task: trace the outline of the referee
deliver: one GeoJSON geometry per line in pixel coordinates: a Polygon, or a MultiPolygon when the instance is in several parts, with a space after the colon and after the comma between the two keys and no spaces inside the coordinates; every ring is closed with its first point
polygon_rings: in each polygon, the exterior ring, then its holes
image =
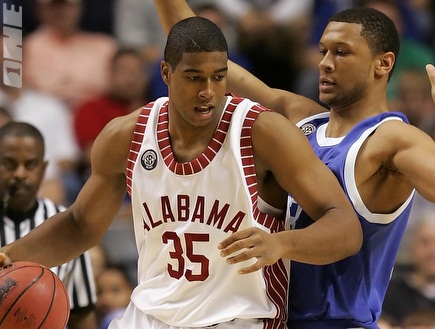
{"type": "MultiPolygon", "coordinates": [[[[65,209],[48,199],[38,198],[37,194],[48,162],[44,160],[45,147],[43,138],[39,130],[29,124],[21,122],[9,122],[0,128],[0,195],[2,199],[0,206],[0,247],[20,238],[39,225],[52,215],[65,209]]],[[[68,329],[96,329],[97,325],[94,307],[96,300],[96,294],[90,258],[87,252],[79,257],[58,267],[52,269],[62,280],[67,288],[70,298],[71,312],[68,329]]]]}

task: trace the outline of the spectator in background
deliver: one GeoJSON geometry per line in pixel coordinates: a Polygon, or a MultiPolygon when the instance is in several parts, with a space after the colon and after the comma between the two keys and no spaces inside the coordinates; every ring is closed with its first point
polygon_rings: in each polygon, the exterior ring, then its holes
{"type": "MultiPolygon", "coordinates": [[[[262,22],[258,22],[258,20],[265,19],[269,21],[273,21],[274,24],[281,24],[285,25],[292,21],[298,20],[301,16],[305,16],[306,13],[312,10],[315,0],[309,0],[303,1],[297,0],[218,0],[217,3],[221,10],[229,17],[234,20],[239,21],[242,27],[248,29],[256,26],[259,27],[262,22]]],[[[186,1],[190,4],[192,1],[186,1]]]]}
{"type": "MultiPolygon", "coordinates": [[[[45,222],[48,217],[66,209],[62,206],[57,204],[50,199],[36,197],[40,184],[44,176],[47,163],[44,158],[45,148],[42,134],[33,126],[26,123],[12,121],[0,128],[0,196],[2,201],[0,205],[0,247],[10,243],[28,234],[31,230],[45,222]]],[[[91,265],[88,253],[86,252],[78,257],[60,266],[51,269],[61,278],[67,288],[70,299],[71,314],[68,324],[68,329],[96,329],[97,324],[94,306],[96,299],[96,295],[91,265]]]]}
{"type": "Polygon", "coordinates": [[[411,242],[412,264],[412,269],[408,272],[395,271],[389,284],[383,306],[383,314],[392,318],[396,321],[396,325],[401,324],[404,319],[410,314],[419,310],[431,309],[435,314],[435,212],[430,212],[417,219],[417,225],[411,242]]]}
{"type": "Polygon", "coordinates": [[[37,14],[40,24],[36,30],[28,35],[24,40],[23,49],[25,49],[23,59],[23,67],[25,67],[25,82],[29,87],[55,95],[64,101],[71,109],[76,107],[84,101],[107,90],[107,85],[110,59],[116,50],[116,41],[107,35],[83,31],[80,27],[80,20],[82,12],[82,0],[37,0],[37,14]]]}
{"type": "Polygon", "coordinates": [[[107,253],[105,249],[101,243],[96,245],[88,250],[90,256],[94,277],[95,280],[98,276],[108,264],[108,258],[107,253]]]}
{"type": "Polygon", "coordinates": [[[107,123],[116,117],[125,115],[147,103],[148,99],[147,93],[148,89],[149,79],[146,66],[139,52],[132,49],[123,49],[118,50],[112,58],[109,71],[108,86],[107,92],[90,99],[78,107],[74,112],[74,133],[82,154],[82,162],[79,170],[80,182],[72,184],[68,199],[73,200],[84,182],[88,178],[90,167],[90,151],[94,140],[107,123]]]}
{"type": "MultiPolygon", "coordinates": [[[[48,162],[43,181],[40,185],[39,196],[48,198],[59,204],[66,204],[65,193],[65,187],[63,183],[63,176],[75,169],[76,164],[79,153],[72,129],[72,117],[70,109],[59,99],[56,96],[29,88],[25,82],[21,88],[8,86],[2,83],[0,86],[0,106],[4,108],[9,114],[11,120],[26,122],[36,127],[42,134],[44,138],[46,147],[46,151],[45,155],[48,162]]],[[[3,48],[0,46],[0,57],[3,57],[3,48]]],[[[14,40],[10,40],[11,44],[18,44],[14,40]]],[[[16,36],[9,36],[10,39],[16,36]]]]}
{"type": "Polygon", "coordinates": [[[388,317],[382,314],[381,315],[379,319],[378,318],[378,323],[379,329],[393,329],[397,327],[393,326],[393,321],[388,317]]]}
{"type": "Polygon", "coordinates": [[[121,47],[132,48],[139,50],[146,62],[151,64],[160,59],[163,55],[163,49],[165,44],[166,38],[162,28],[160,24],[156,9],[152,0],[115,0],[114,25],[115,36],[121,47]]]}
{"type": "Polygon", "coordinates": [[[26,87],[20,88],[9,87],[2,84],[0,87],[0,105],[7,109],[11,117],[15,121],[20,121],[32,124],[39,129],[44,137],[46,148],[46,157],[48,163],[43,181],[40,186],[39,195],[51,199],[55,202],[65,204],[66,200],[65,187],[63,183],[63,177],[74,170],[79,154],[79,150],[75,140],[72,128],[72,117],[69,108],[61,101],[54,96],[33,90],[26,87]]]}
{"type": "Polygon", "coordinates": [[[220,0],[215,3],[228,17],[237,23],[239,38],[240,52],[249,60],[251,67],[250,71],[271,87],[294,90],[296,82],[305,54],[301,55],[299,49],[305,49],[307,26],[309,24],[314,2],[313,0],[302,1],[298,0],[220,0]],[[297,27],[303,25],[302,29],[297,27]]]}
{"type": "Polygon", "coordinates": [[[416,24],[416,29],[418,37],[418,40],[430,47],[435,47],[435,40],[434,36],[435,28],[435,2],[432,0],[406,0],[407,3],[411,9],[414,15],[414,19],[416,24]]]}
{"type": "Polygon", "coordinates": [[[100,32],[112,36],[114,35],[114,8],[116,0],[106,0],[102,1],[88,0],[83,0],[83,11],[81,19],[81,26],[85,31],[100,32]]]}
{"type": "Polygon", "coordinates": [[[124,312],[130,301],[130,297],[133,291],[134,286],[132,282],[130,282],[126,269],[119,265],[109,265],[104,268],[96,278],[97,296],[98,296],[96,306],[97,315],[98,317],[99,329],[107,329],[111,321],[116,318],[120,318],[124,312]]]}
{"type": "Polygon", "coordinates": [[[388,85],[387,90],[388,99],[391,104],[398,96],[398,86],[401,74],[405,71],[412,69],[424,69],[426,63],[435,63],[435,52],[419,40],[409,23],[412,16],[410,9],[403,0],[361,0],[361,5],[367,7],[376,9],[382,12],[392,19],[399,33],[401,46],[399,54],[396,61],[394,72],[388,85]]]}
{"type": "Polygon", "coordinates": [[[405,318],[401,327],[403,329],[435,329],[435,309],[431,308],[433,309],[428,309],[415,311],[411,313],[405,318]]]}
{"type": "Polygon", "coordinates": [[[435,129],[435,107],[431,95],[431,87],[426,75],[424,67],[418,68],[412,68],[402,71],[397,81],[398,91],[396,101],[391,105],[392,109],[404,113],[412,124],[429,134],[431,134],[435,129]]]}
{"type": "Polygon", "coordinates": [[[9,112],[5,107],[1,106],[0,107],[0,128],[8,122],[12,120],[11,114],[9,112]]]}

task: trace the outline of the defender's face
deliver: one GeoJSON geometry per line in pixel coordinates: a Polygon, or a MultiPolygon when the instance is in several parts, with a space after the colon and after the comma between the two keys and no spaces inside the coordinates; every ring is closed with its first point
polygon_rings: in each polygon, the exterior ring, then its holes
{"type": "Polygon", "coordinates": [[[319,80],[319,95],[320,101],[334,108],[340,108],[351,104],[365,95],[369,86],[372,82],[374,78],[374,60],[367,42],[365,38],[361,36],[361,25],[352,23],[330,22],[323,33],[319,46],[322,59],[319,64],[320,77],[319,80]]]}
{"type": "Polygon", "coordinates": [[[216,123],[219,119],[224,107],[226,98],[225,96],[227,85],[228,58],[226,52],[201,52],[197,53],[184,53],[180,62],[172,73],[172,69],[168,63],[162,62],[162,76],[168,86],[168,91],[170,103],[170,110],[171,120],[181,120],[192,126],[200,127],[216,123]]]}
{"type": "Polygon", "coordinates": [[[0,175],[1,183],[0,187],[2,197],[7,191],[11,194],[8,204],[8,209],[19,213],[26,212],[34,206],[38,190],[45,173],[46,163],[43,159],[43,151],[41,143],[37,140],[28,136],[24,137],[8,136],[0,140],[0,175]]]}

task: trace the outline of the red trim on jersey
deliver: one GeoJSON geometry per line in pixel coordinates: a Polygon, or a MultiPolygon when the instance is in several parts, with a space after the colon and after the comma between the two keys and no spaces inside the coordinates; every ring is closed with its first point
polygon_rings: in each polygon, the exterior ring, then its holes
{"type": "Polygon", "coordinates": [[[214,158],[222,146],[229,128],[232,115],[236,107],[244,99],[240,98],[233,98],[226,108],[216,131],[212,139],[204,152],[195,159],[191,161],[183,163],[180,163],[175,160],[170,143],[168,124],[168,108],[167,104],[161,108],[158,121],[157,132],[158,144],[165,163],[169,170],[178,175],[187,175],[197,173],[206,167],[214,158]]]}
{"type": "Polygon", "coordinates": [[[133,134],[133,136],[127,160],[126,171],[127,191],[131,198],[132,178],[133,168],[136,162],[144,135],[150,112],[155,102],[151,102],[144,106],[141,111],[138,117],[133,134]]]}
{"type": "MultiPolygon", "coordinates": [[[[259,105],[254,105],[248,112],[244,121],[240,139],[241,149],[241,158],[246,181],[250,194],[253,205],[253,214],[256,221],[260,224],[268,228],[273,232],[284,230],[284,223],[279,219],[271,215],[259,211],[258,206],[258,197],[257,180],[255,168],[252,144],[252,125],[260,113],[266,111],[271,111],[259,105]]],[[[285,329],[287,317],[287,302],[288,278],[286,268],[282,260],[276,263],[263,269],[263,275],[265,279],[266,291],[271,301],[275,304],[278,311],[275,319],[264,319],[264,329],[285,329]]]]}

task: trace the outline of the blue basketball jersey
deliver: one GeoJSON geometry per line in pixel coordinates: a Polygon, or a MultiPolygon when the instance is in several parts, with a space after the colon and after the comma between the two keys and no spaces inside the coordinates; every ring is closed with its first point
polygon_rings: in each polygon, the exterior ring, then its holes
{"type": "MultiPolygon", "coordinates": [[[[363,229],[363,246],[357,254],[335,263],[321,266],[304,264],[297,262],[291,262],[289,306],[289,329],[311,328],[316,329],[334,328],[338,329],[362,327],[372,329],[378,329],[377,320],[380,316],[383,300],[395,261],[401,239],[407,223],[414,194],[414,191],[402,206],[393,213],[387,214],[371,213],[365,206],[358,192],[354,176],[354,171],[357,155],[364,142],[376,129],[382,123],[389,120],[400,120],[408,122],[403,113],[389,112],[368,118],[356,125],[346,136],[339,138],[326,138],[326,130],[329,120],[329,113],[323,113],[303,120],[298,125],[308,138],[316,154],[335,174],[357,213],[363,229]]],[[[313,222],[300,208],[290,196],[289,199],[288,216],[294,229],[306,227],[313,222]]]]}

